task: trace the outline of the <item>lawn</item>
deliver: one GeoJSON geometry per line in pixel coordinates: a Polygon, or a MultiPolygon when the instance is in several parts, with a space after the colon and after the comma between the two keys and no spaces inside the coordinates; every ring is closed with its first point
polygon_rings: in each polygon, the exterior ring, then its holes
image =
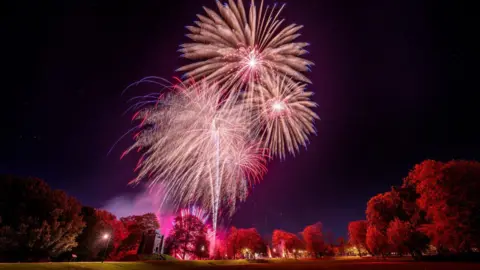
{"type": "Polygon", "coordinates": [[[313,269],[346,270],[353,269],[364,270],[371,269],[404,270],[447,270],[480,269],[480,264],[468,263],[426,262],[415,262],[408,260],[386,260],[386,261],[370,259],[336,259],[332,260],[272,260],[266,263],[250,263],[244,260],[218,261],[213,261],[167,262],[163,261],[151,262],[107,262],[103,263],[97,262],[85,263],[81,262],[75,263],[34,263],[30,264],[24,263],[0,264],[0,270],[22,270],[26,269],[43,270],[113,270],[158,270],[202,268],[243,269],[313,269]]]}

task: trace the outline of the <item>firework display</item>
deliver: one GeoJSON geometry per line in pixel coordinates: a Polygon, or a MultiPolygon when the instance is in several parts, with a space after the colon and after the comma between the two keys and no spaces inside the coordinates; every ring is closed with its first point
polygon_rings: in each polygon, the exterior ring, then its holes
{"type": "Polygon", "coordinates": [[[223,214],[233,214],[238,201],[244,201],[252,184],[259,182],[267,171],[266,161],[274,157],[284,159],[287,153],[294,155],[302,145],[306,147],[309,135],[315,133],[314,121],[319,118],[313,110],[317,104],[310,100],[313,93],[304,89],[311,81],[303,74],[312,63],[302,58],[307,44],[292,42],[300,35],[296,33],[302,26],[292,25],[282,28],[283,19],[278,19],[283,6],[279,8],[266,6],[261,2],[258,9],[253,0],[247,14],[243,2],[230,0],[226,5],[217,4],[220,14],[204,7],[207,16],[200,15],[195,27],[186,27],[193,33],[188,35],[195,43],[182,44],[183,57],[197,61],[179,69],[186,72],[186,80],[174,86],[168,85],[150,76],[140,82],[150,82],[161,85],[163,89],[161,93],[144,96],[132,109],[142,108],[133,117],[141,123],[132,129],[139,131],[134,135],[135,142],[125,153],[136,150],[142,153],[136,169],[138,175],[131,183],[138,183],[143,180],[149,181],[151,190],[161,183],[163,194],[162,202],[177,208],[199,205],[208,212],[196,213],[203,222],[210,217],[213,229],[213,244],[219,217],[223,214]]]}
{"type": "Polygon", "coordinates": [[[229,0],[228,3],[222,4],[216,0],[219,13],[205,7],[206,16],[197,14],[199,21],[195,21],[195,26],[186,26],[190,32],[187,36],[194,42],[182,44],[180,51],[185,58],[197,61],[179,68],[178,71],[186,72],[184,76],[223,83],[228,87],[239,88],[246,82],[254,82],[261,76],[267,74],[276,74],[285,75],[295,80],[310,83],[312,82],[303,74],[313,63],[301,57],[308,52],[304,49],[309,43],[293,42],[301,35],[297,33],[303,26],[292,24],[282,28],[284,20],[278,18],[285,5],[279,6],[265,6],[262,0],[258,8],[253,0],[247,13],[242,0],[229,0]]]}
{"type": "Polygon", "coordinates": [[[179,84],[158,99],[155,106],[145,108],[134,115],[140,122],[141,132],[136,135],[136,142],[127,150],[143,149],[144,153],[138,164],[138,175],[133,184],[147,178],[152,188],[158,183],[164,183],[164,201],[179,207],[196,202],[211,208],[213,224],[215,230],[220,207],[225,211],[230,208],[232,214],[237,200],[245,201],[250,183],[261,179],[266,170],[266,160],[251,133],[252,123],[249,119],[245,106],[236,97],[224,96],[216,84],[210,84],[204,81],[189,85],[179,84]]]}

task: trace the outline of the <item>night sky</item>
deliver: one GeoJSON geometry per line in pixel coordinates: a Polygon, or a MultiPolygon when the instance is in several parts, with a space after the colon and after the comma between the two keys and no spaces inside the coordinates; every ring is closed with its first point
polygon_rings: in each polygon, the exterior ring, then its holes
{"type": "MultiPolygon", "coordinates": [[[[313,83],[308,89],[315,92],[314,100],[320,105],[317,111],[322,120],[317,123],[318,135],[311,138],[310,145],[294,158],[272,162],[264,180],[254,188],[246,203],[242,204],[229,224],[244,227],[255,226],[264,236],[277,228],[298,232],[306,225],[319,221],[337,236],[346,235],[348,221],[363,219],[366,203],[370,197],[401,183],[413,165],[425,159],[479,159],[478,101],[473,93],[480,89],[473,66],[468,67],[467,62],[471,57],[466,48],[475,31],[469,29],[474,23],[466,14],[462,1],[387,1],[289,0],[283,14],[288,23],[304,24],[300,40],[310,43],[308,59],[316,63],[309,75],[313,83]]],[[[132,127],[130,114],[122,115],[128,107],[129,98],[156,90],[150,86],[138,87],[121,96],[125,86],[144,77],[153,75],[169,78],[178,74],[173,71],[185,63],[176,51],[180,43],[187,42],[185,26],[192,24],[203,5],[216,9],[214,0],[196,1],[177,0],[173,1],[148,0],[142,1],[3,1],[0,8],[1,99],[0,172],[35,176],[45,179],[52,187],[63,189],[87,205],[101,208],[117,198],[138,198],[144,189],[127,186],[127,182],[135,177],[133,171],[138,156],[132,155],[120,160],[121,153],[133,141],[129,138],[122,141],[107,155],[114,142],[132,127]]]]}

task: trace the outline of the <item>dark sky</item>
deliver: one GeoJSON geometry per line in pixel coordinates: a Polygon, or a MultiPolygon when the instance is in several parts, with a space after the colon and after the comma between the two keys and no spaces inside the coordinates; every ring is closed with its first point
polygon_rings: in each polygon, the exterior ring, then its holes
{"type": "MultiPolygon", "coordinates": [[[[277,227],[298,233],[305,225],[318,221],[337,235],[345,235],[348,221],[364,218],[365,204],[372,195],[386,191],[393,185],[399,185],[413,165],[425,159],[479,159],[478,101],[473,93],[479,90],[474,66],[468,67],[469,56],[467,45],[475,32],[468,28],[475,24],[466,14],[462,1],[387,1],[289,0],[283,15],[287,21],[304,25],[300,40],[311,43],[308,58],[316,63],[309,76],[314,84],[308,88],[315,92],[314,100],[319,104],[318,113],[322,120],[317,123],[318,136],[312,137],[311,144],[296,157],[270,164],[268,173],[230,222],[239,227],[256,226],[264,235],[277,227]]],[[[64,189],[85,204],[100,207],[116,196],[133,196],[141,190],[126,186],[134,176],[133,171],[137,156],[133,155],[119,160],[122,151],[131,143],[130,139],[123,140],[107,157],[107,152],[117,139],[131,127],[130,114],[122,115],[128,107],[127,100],[153,89],[146,87],[137,88],[122,96],[121,92],[129,84],[146,76],[154,75],[170,78],[178,74],[173,71],[185,62],[179,58],[178,45],[187,41],[185,26],[191,24],[204,5],[215,8],[215,0],[195,1],[178,0],[172,1],[3,1],[0,10],[1,97],[0,172],[42,177],[53,187],[64,189]]]]}

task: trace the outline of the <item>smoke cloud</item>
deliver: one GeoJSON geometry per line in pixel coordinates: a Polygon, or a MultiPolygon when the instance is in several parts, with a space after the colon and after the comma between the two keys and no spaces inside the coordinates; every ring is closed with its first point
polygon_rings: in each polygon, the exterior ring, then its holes
{"type": "Polygon", "coordinates": [[[164,196],[163,190],[161,186],[157,185],[153,191],[145,187],[143,187],[141,192],[135,195],[120,195],[109,200],[102,208],[110,212],[120,218],[135,215],[142,215],[148,213],[153,213],[155,214],[160,225],[161,234],[168,235],[172,226],[173,221],[176,214],[175,208],[167,203],[162,203],[164,196]]]}

